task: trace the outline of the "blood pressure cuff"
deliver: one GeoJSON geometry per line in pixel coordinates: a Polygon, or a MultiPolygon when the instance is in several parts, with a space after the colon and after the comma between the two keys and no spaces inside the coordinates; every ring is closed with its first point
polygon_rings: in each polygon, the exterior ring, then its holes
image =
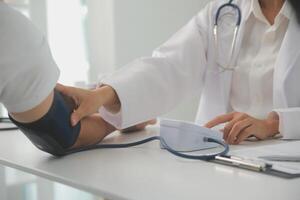
{"type": "Polygon", "coordinates": [[[52,105],[47,114],[37,121],[30,123],[20,123],[16,121],[11,117],[10,118],[14,124],[16,124],[20,129],[29,139],[35,146],[41,150],[49,153],[55,156],[61,156],[65,155],[68,150],[74,145],[79,135],[81,127],[80,122],[76,127],[72,127],[70,123],[70,118],[71,114],[75,107],[73,100],[66,97],[57,91],[54,91],[54,97],[52,105]]]}

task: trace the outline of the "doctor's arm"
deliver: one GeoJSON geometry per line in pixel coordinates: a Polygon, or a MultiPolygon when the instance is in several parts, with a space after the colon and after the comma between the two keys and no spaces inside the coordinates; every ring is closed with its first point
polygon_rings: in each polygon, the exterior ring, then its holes
{"type": "MultiPolygon", "coordinates": [[[[66,96],[71,97],[76,104],[80,105],[78,109],[72,114],[71,118],[71,122],[74,127],[83,117],[83,119],[87,118],[93,114],[101,105],[106,107],[111,112],[119,112],[121,105],[119,98],[114,89],[109,86],[105,86],[91,90],[87,90],[73,87],[65,86],[57,83],[56,89],[66,96]]],[[[121,129],[121,132],[125,133],[143,130],[149,125],[154,125],[157,121],[156,119],[152,119],[124,129],[121,129]]]]}
{"type": "Polygon", "coordinates": [[[155,118],[170,111],[186,98],[199,94],[203,85],[203,79],[207,65],[208,33],[209,29],[207,26],[212,23],[210,20],[209,8],[207,8],[195,17],[184,27],[180,31],[175,34],[165,43],[157,49],[156,49],[151,57],[146,57],[135,60],[105,79],[101,82],[103,86],[92,91],[88,91],[64,86],[59,86],[58,90],[65,94],[75,98],[78,102],[79,108],[72,114],[72,120],[73,126],[85,117],[93,113],[100,111],[101,116],[107,121],[119,129],[123,129],[155,118]]]}

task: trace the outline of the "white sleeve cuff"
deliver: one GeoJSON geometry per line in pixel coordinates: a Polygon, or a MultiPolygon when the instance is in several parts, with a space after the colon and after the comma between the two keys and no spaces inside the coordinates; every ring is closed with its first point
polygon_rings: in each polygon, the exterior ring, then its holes
{"type": "MultiPolygon", "coordinates": [[[[100,115],[104,120],[105,121],[112,125],[117,129],[121,130],[122,128],[122,114],[121,109],[119,113],[114,114],[107,110],[106,108],[102,106],[99,110],[99,113],[100,115]]],[[[104,79],[106,76],[102,76],[98,83],[96,87],[99,88],[103,86],[104,85],[110,85],[112,87],[114,87],[109,84],[107,83],[103,83],[105,82],[104,79]]]]}
{"type": "Polygon", "coordinates": [[[113,88],[117,94],[121,103],[121,108],[119,112],[117,113],[113,113],[108,110],[104,107],[103,106],[99,109],[99,113],[102,118],[107,122],[112,125],[117,129],[122,130],[120,129],[125,129],[136,124],[131,123],[131,124],[124,120],[124,113],[128,113],[128,107],[129,107],[126,103],[125,97],[131,94],[127,94],[125,88],[123,87],[124,83],[120,82],[117,78],[113,79],[108,77],[104,77],[98,85],[98,87],[100,87],[104,85],[107,85],[113,88]]]}
{"type": "Polygon", "coordinates": [[[290,108],[286,109],[280,109],[274,110],[279,116],[279,129],[280,133],[283,137],[284,140],[293,140],[300,139],[300,125],[299,121],[300,117],[300,108],[290,108]]]}

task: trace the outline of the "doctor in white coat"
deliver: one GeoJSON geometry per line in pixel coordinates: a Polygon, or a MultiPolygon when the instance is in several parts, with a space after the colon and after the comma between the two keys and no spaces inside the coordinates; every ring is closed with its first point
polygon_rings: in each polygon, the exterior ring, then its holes
{"type": "Polygon", "coordinates": [[[226,8],[222,10],[218,23],[218,45],[215,46],[214,27],[216,12],[227,0],[215,0],[210,3],[184,27],[163,45],[156,49],[151,57],[137,59],[112,75],[101,81],[102,86],[94,90],[90,91],[60,85],[56,87],[67,95],[74,96],[80,107],[73,113],[71,120],[73,124],[92,113],[99,111],[104,119],[119,129],[128,127],[157,117],[171,110],[184,99],[197,93],[201,95],[196,123],[212,128],[220,124],[225,124],[224,133],[224,139],[231,144],[238,144],[250,136],[254,136],[261,140],[281,134],[284,139],[300,139],[300,42],[299,38],[300,30],[296,15],[289,2],[284,0],[235,0],[231,2],[240,8],[242,17],[241,23],[232,57],[230,54],[230,48],[237,19],[236,9],[226,8]],[[223,67],[234,68],[231,70],[223,70],[223,67]]]}

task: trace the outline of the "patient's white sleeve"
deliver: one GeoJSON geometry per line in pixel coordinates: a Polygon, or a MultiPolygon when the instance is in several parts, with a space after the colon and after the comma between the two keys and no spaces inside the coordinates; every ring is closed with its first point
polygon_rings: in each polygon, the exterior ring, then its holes
{"type": "Polygon", "coordinates": [[[52,57],[47,41],[41,32],[25,17],[17,11],[11,8],[4,3],[0,3],[0,71],[0,100],[8,110],[10,112],[22,112],[30,110],[41,103],[51,92],[54,88],[59,77],[59,70],[52,57]]]}

